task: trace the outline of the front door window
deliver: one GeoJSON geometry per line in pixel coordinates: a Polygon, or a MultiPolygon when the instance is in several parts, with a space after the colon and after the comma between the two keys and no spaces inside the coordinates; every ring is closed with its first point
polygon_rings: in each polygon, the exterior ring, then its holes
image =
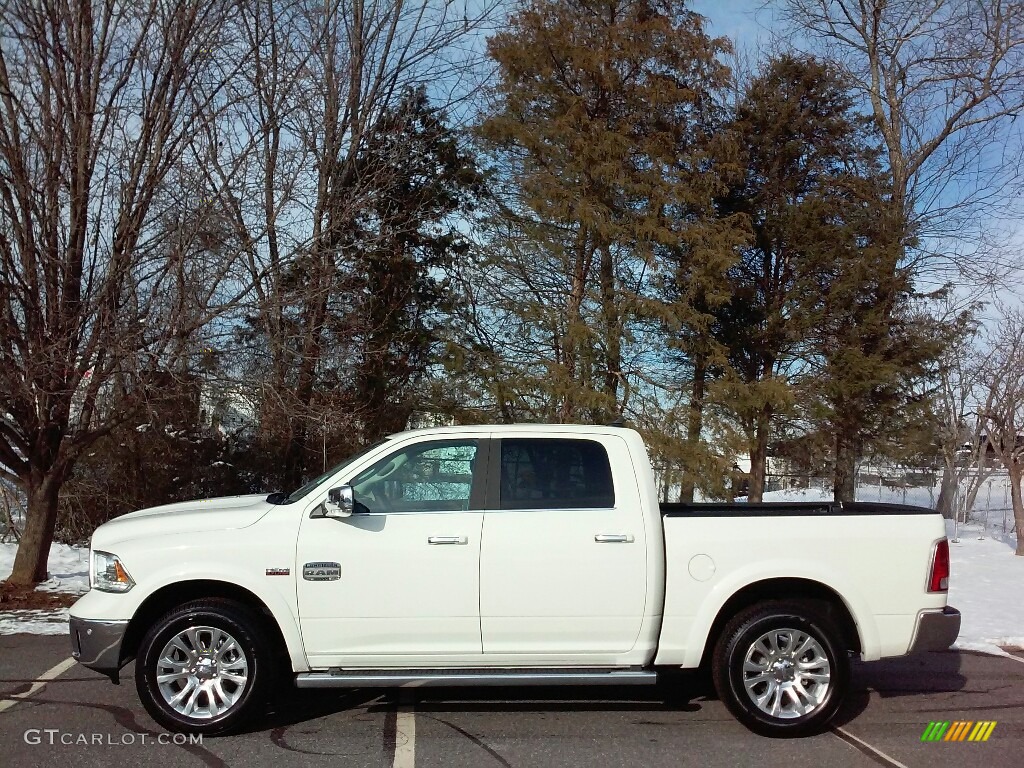
{"type": "Polygon", "coordinates": [[[469,511],[473,487],[473,477],[478,441],[434,441],[418,444],[385,457],[353,478],[352,483],[357,512],[368,513],[438,512],[469,511]]]}

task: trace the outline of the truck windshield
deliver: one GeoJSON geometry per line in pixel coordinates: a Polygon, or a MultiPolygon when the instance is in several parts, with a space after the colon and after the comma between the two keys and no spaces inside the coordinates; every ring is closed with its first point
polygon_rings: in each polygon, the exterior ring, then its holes
{"type": "Polygon", "coordinates": [[[284,504],[289,504],[301,499],[326,482],[345,467],[386,442],[390,438],[385,438],[368,446],[327,471],[319,476],[311,480],[299,488],[281,498],[277,503],[284,504]]]}

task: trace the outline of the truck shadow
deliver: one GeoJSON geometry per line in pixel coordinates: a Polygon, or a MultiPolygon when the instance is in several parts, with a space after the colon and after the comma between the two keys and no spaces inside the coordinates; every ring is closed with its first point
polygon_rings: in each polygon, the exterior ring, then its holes
{"type": "MultiPolygon", "coordinates": [[[[276,703],[254,730],[273,730],[342,712],[359,709],[368,713],[393,711],[403,701],[412,702],[416,713],[437,715],[447,713],[494,712],[701,712],[710,701],[719,706],[709,675],[700,672],[679,671],[667,673],[655,686],[562,687],[542,688],[533,687],[431,688],[392,690],[371,689],[290,691],[276,698],[276,703]]],[[[857,718],[868,706],[872,693],[884,698],[922,696],[959,691],[967,685],[967,679],[962,672],[963,654],[956,652],[922,654],[873,662],[853,662],[851,690],[833,725],[844,725],[857,718]]]]}
{"type": "Polygon", "coordinates": [[[854,662],[851,681],[853,690],[872,691],[883,697],[911,696],[920,694],[947,693],[963,690],[967,683],[967,678],[963,672],[965,653],[958,651],[944,651],[918,654],[869,662],[854,662]]]}
{"type": "Polygon", "coordinates": [[[339,713],[358,710],[368,713],[392,712],[404,702],[410,702],[418,714],[433,714],[479,712],[644,712],[701,711],[701,701],[714,695],[711,688],[700,683],[677,683],[674,675],[672,683],[647,687],[627,686],[577,687],[457,687],[408,689],[294,690],[278,694],[264,716],[251,726],[250,731],[272,731],[339,713]]]}
{"type": "Polygon", "coordinates": [[[456,688],[421,690],[416,693],[415,708],[416,713],[519,712],[698,712],[706,695],[686,688],[677,691],[663,690],[661,686],[641,687],[619,687],[609,686],[600,688],[554,687],[550,688],[494,687],[489,689],[469,688],[464,689],[456,688]]]}
{"type": "Polygon", "coordinates": [[[832,724],[842,726],[854,720],[868,707],[872,693],[884,699],[907,697],[926,697],[934,694],[953,693],[963,690],[967,686],[968,680],[963,671],[964,655],[956,651],[945,651],[918,654],[869,662],[854,661],[851,672],[851,691],[832,724]]]}

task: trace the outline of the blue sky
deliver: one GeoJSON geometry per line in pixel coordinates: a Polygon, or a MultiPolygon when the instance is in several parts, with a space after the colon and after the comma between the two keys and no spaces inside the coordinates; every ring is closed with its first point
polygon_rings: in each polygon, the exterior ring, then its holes
{"type": "Polygon", "coordinates": [[[709,31],[712,35],[730,37],[739,49],[767,42],[769,37],[769,29],[774,22],[774,11],[770,8],[765,8],[765,0],[694,0],[690,5],[694,10],[707,18],[712,23],[709,31]]]}

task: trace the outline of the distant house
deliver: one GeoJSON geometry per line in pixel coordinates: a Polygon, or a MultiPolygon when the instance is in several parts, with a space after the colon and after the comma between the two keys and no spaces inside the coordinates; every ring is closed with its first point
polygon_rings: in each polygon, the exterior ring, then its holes
{"type": "Polygon", "coordinates": [[[249,393],[241,387],[235,385],[213,384],[205,381],[200,389],[198,416],[198,422],[202,427],[210,429],[223,435],[255,428],[257,421],[257,410],[249,393]]]}
{"type": "MultiPolygon", "coordinates": [[[[965,463],[975,463],[983,448],[987,466],[1001,466],[1001,446],[997,446],[986,432],[979,436],[977,443],[966,442],[962,445],[957,453],[959,459],[965,463]]],[[[1024,457],[1024,432],[1016,436],[1014,452],[1024,457]]]]}

